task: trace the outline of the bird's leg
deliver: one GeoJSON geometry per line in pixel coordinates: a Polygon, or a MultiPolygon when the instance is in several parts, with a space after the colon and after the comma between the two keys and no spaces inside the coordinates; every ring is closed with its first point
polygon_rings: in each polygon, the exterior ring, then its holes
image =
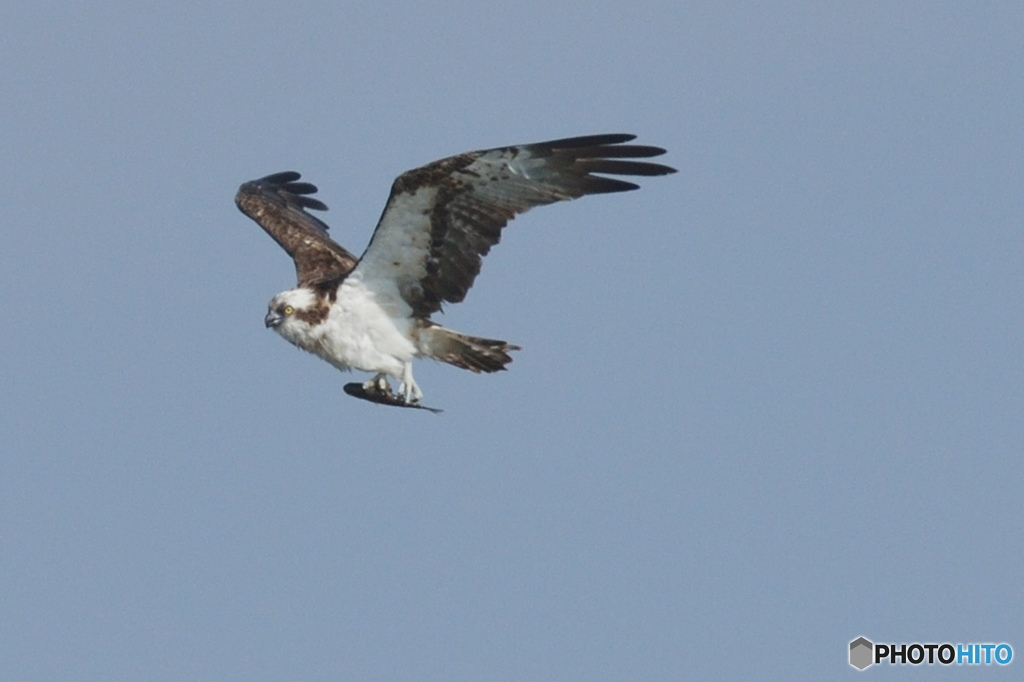
{"type": "Polygon", "coordinates": [[[411,404],[418,403],[423,394],[413,378],[412,369],[412,361],[404,363],[402,378],[399,388],[399,392],[407,404],[411,404]]]}
{"type": "Polygon", "coordinates": [[[391,388],[384,373],[378,373],[372,378],[363,383],[363,387],[366,391],[389,395],[391,394],[391,388]]]}

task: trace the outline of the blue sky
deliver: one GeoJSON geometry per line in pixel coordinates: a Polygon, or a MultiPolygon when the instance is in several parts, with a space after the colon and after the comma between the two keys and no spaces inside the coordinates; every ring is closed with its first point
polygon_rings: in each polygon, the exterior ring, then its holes
{"type": "MultiPolygon", "coordinates": [[[[1024,166],[1024,11],[1018,3],[470,3],[9,3],[0,9],[1,286],[7,307],[0,342],[0,677],[13,680],[821,680],[876,673],[898,680],[937,672],[908,667],[859,673],[846,663],[848,642],[1006,642],[1024,656],[1022,538],[1024,166]],[[379,407],[344,395],[345,375],[288,345],[263,327],[266,301],[295,282],[290,259],[232,204],[241,181],[292,168],[319,185],[334,237],[358,254],[368,240],[394,177],[406,169],[469,149],[603,132],[637,132],[640,143],[663,146],[678,175],[646,179],[640,191],[537,209],[512,223],[465,303],[447,310],[446,326],[523,345],[508,373],[486,377],[423,362],[416,379],[443,416],[379,407]]],[[[1012,670],[954,665],[945,676],[1005,680],[1012,670]]]]}

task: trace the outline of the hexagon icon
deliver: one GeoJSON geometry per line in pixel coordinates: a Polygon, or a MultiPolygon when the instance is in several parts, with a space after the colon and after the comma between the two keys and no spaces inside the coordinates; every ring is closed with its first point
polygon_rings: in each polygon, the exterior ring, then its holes
{"type": "Polygon", "coordinates": [[[862,636],[850,643],[849,663],[860,671],[873,664],[873,643],[862,636]]]}

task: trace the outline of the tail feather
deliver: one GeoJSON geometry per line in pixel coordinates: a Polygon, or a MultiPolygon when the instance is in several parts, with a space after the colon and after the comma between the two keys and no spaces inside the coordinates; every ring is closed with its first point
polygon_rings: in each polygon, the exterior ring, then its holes
{"type": "Polygon", "coordinates": [[[420,350],[426,356],[476,373],[485,372],[490,373],[502,370],[514,359],[507,353],[511,351],[519,351],[521,347],[502,341],[469,336],[438,326],[433,326],[420,331],[420,350]]]}

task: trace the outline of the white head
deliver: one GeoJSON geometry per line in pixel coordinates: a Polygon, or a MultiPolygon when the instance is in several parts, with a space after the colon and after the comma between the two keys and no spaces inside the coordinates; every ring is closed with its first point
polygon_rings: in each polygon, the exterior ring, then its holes
{"type": "Polygon", "coordinates": [[[270,301],[265,319],[266,326],[273,329],[292,343],[304,347],[303,341],[309,338],[311,328],[324,320],[328,309],[326,302],[319,299],[314,291],[307,288],[297,288],[280,293],[270,301]]]}

